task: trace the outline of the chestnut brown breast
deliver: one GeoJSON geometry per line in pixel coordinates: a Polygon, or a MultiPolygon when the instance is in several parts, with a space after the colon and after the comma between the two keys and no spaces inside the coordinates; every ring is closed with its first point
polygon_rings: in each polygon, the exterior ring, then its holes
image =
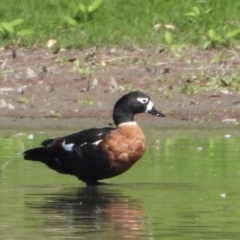
{"type": "Polygon", "coordinates": [[[139,160],[145,151],[146,147],[146,140],[144,134],[140,128],[137,124],[133,125],[122,124],[115,130],[111,132],[111,134],[104,139],[101,144],[101,148],[107,155],[112,168],[120,174],[124,172],[130,168],[135,162],[139,160]]]}

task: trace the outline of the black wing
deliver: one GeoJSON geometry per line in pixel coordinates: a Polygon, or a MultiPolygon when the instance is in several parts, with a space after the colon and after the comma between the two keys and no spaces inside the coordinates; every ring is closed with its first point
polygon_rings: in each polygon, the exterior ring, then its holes
{"type": "Polygon", "coordinates": [[[105,178],[105,176],[112,176],[109,168],[107,163],[107,159],[105,154],[99,147],[99,143],[115,128],[93,128],[91,129],[85,130],[68,136],[51,139],[46,140],[42,142],[43,147],[36,148],[28,150],[24,152],[24,159],[28,160],[37,161],[44,163],[49,167],[60,173],[74,175],[83,181],[90,183],[95,182],[99,179],[105,178]]]}
{"type": "Polygon", "coordinates": [[[83,149],[85,153],[89,147],[90,152],[95,149],[96,149],[97,146],[106,135],[110,134],[111,131],[115,129],[116,128],[91,128],[93,129],[89,129],[78,132],[74,134],[63,137],[56,138],[52,139],[48,139],[42,142],[41,145],[45,147],[50,151],[53,152],[65,150],[64,151],[72,152],[75,148],[76,151],[80,153],[81,149],[83,149]]]}

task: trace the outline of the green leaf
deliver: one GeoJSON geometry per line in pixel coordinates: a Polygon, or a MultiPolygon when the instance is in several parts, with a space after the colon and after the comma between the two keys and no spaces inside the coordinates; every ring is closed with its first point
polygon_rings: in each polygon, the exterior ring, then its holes
{"type": "Polygon", "coordinates": [[[205,13],[205,14],[209,14],[211,11],[212,13],[212,10],[214,9],[210,8],[206,10],[205,13]]]}
{"type": "Polygon", "coordinates": [[[76,26],[78,22],[74,19],[68,16],[65,16],[64,18],[67,22],[69,24],[73,26],[76,26]]]}
{"type": "Polygon", "coordinates": [[[221,59],[221,57],[219,56],[214,57],[213,59],[211,59],[210,63],[219,63],[221,59]]]}
{"type": "Polygon", "coordinates": [[[53,111],[51,111],[47,116],[47,117],[52,118],[57,118],[61,117],[61,113],[53,111]]]}
{"type": "Polygon", "coordinates": [[[171,48],[171,49],[175,51],[179,51],[185,47],[183,44],[174,44],[176,45],[172,45],[171,48]]]}
{"type": "Polygon", "coordinates": [[[211,41],[205,41],[203,45],[203,48],[206,49],[211,45],[211,41]]]}
{"type": "Polygon", "coordinates": [[[224,33],[225,32],[228,30],[228,25],[226,25],[222,28],[224,33]]]}
{"type": "Polygon", "coordinates": [[[193,10],[196,14],[196,16],[199,16],[200,14],[200,10],[195,6],[194,5],[193,10]]]}
{"type": "Polygon", "coordinates": [[[217,35],[214,40],[215,41],[221,43],[225,42],[224,41],[224,39],[219,35],[217,35]]]}
{"type": "Polygon", "coordinates": [[[208,31],[208,35],[211,40],[215,40],[217,34],[216,33],[213,29],[211,29],[208,31]]]}
{"type": "Polygon", "coordinates": [[[23,19],[16,19],[11,22],[10,23],[13,27],[17,26],[21,24],[23,24],[21,23],[25,20],[23,19]]]}
{"type": "Polygon", "coordinates": [[[195,12],[190,12],[183,14],[188,17],[196,17],[197,16],[195,12]]]}
{"type": "Polygon", "coordinates": [[[88,105],[92,105],[93,103],[92,99],[89,97],[88,97],[80,101],[79,102],[79,103],[88,105]]]}
{"type": "Polygon", "coordinates": [[[101,6],[102,2],[102,0],[96,0],[89,6],[88,7],[88,12],[91,13],[95,11],[101,6]]]}
{"type": "Polygon", "coordinates": [[[23,29],[17,32],[18,37],[19,36],[24,36],[33,34],[33,30],[29,29],[23,29]]]}
{"type": "Polygon", "coordinates": [[[226,36],[224,37],[227,39],[228,39],[232,38],[236,36],[240,33],[240,29],[234,29],[234,30],[227,32],[226,36]]]}
{"type": "Polygon", "coordinates": [[[83,14],[87,14],[87,8],[85,7],[86,6],[81,3],[79,3],[79,9],[83,14]]]}
{"type": "Polygon", "coordinates": [[[171,44],[173,40],[173,37],[171,32],[167,31],[166,31],[164,36],[165,42],[166,40],[167,44],[171,44]]]}
{"type": "Polygon", "coordinates": [[[0,31],[1,33],[5,33],[3,26],[2,26],[0,22],[0,31]]]}
{"type": "Polygon", "coordinates": [[[12,34],[14,32],[14,28],[10,23],[6,22],[2,22],[2,26],[7,32],[12,34]]]}
{"type": "Polygon", "coordinates": [[[18,97],[20,98],[16,99],[16,102],[25,104],[26,103],[30,102],[29,101],[27,98],[23,97],[18,97]]]}

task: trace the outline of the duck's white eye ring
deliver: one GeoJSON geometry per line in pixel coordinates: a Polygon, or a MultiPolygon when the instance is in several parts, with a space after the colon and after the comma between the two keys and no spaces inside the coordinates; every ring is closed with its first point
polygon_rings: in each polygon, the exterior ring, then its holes
{"type": "Polygon", "coordinates": [[[141,97],[137,98],[137,101],[143,104],[145,104],[150,100],[148,98],[144,97],[141,97]]]}

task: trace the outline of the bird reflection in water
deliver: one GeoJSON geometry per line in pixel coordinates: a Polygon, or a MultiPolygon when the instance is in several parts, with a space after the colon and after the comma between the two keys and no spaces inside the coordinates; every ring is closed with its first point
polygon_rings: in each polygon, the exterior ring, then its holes
{"type": "Polygon", "coordinates": [[[102,235],[103,238],[118,239],[141,239],[141,236],[146,236],[145,228],[146,222],[145,214],[138,200],[123,195],[119,192],[108,187],[99,187],[91,186],[78,189],[68,189],[67,194],[65,189],[64,193],[60,193],[51,195],[49,194],[39,203],[34,203],[28,200],[26,205],[38,211],[40,210],[40,214],[45,226],[44,227],[46,232],[57,235],[59,231],[61,234],[70,237],[83,236],[87,239],[97,234],[98,238],[102,235]]]}

